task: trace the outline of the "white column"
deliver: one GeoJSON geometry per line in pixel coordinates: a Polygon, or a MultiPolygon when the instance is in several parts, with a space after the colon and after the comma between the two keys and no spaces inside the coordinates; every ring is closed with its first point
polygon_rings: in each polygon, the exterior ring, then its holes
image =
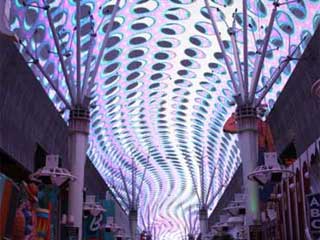
{"type": "Polygon", "coordinates": [[[83,210],[83,201],[84,179],[84,172],[86,157],[86,153],[88,144],[89,124],[89,111],[81,109],[75,109],[70,112],[69,127],[69,156],[71,167],[71,171],[74,176],[76,176],[76,181],[70,182],[69,189],[69,205],[68,203],[69,216],[72,216],[74,220],[73,226],[79,228],[79,240],[83,239],[82,238],[82,232],[83,210]]]}
{"type": "MultiPolygon", "coordinates": [[[[304,182],[305,184],[305,178],[303,168],[304,170],[304,163],[303,160],[300,164],[300,179],[301,189],[302,195],[301,193],[302,198],[302,202],[303,202],[302,206],[304,214],[304,218],[303,218],[305,229],[305,235],[306,239],[310,240],[312,239],[309,228],[309,224],[307,215],[306,202],[306,191],[304,187],[305,187],[304,182]]],[[[300,158],[299,161],[301,161],[300,158]]],[[[309,169],[308,170],[309,172],[309,169]]]]}
{"type": "Polygon", "coordinates": [[[288,218],[289,224],[288,222],[289,230],[289,234],[288,232],[289,238],[289,239],[293,239],[293,228],[292,217],[293,217],[291,209],[291,196],[289,187],[289,183],[288,180],[285,180],[284,182],[284,186],[286,193],[287,197],[286,201],[287,199],[287,201],[286,205],[287,203],[288,213],[288,218]]]}
{"type": "Polygon", "coordinates": [[[201,208],[199,211],[199,216],[200,228],[201,238],[202,240],[206,238],[203,237],[208,233],[208,212],[207,208],[201,208]]]}
{"type": "Polygon", "coordinates": [[[237,113],[237,120],[239,145],[240,151],[240,155],[242,160],[243,174],[243,185],[245,190],[246,198],[246,208],[245,225],[247,226],[261,222],[260,221],[260,216],[259,195],[257,183],[254,181],[249,181],[247,177],[258,165],[258,136],[257,127],[258,119],[256,116],[256,109],[249,107],[243,106],[238,108],[237,113]]]}
{"type": "Polygon", "coordinates": [[[137,214],[137,210],[133,209],[130,209],[129,214],[129,222],[130,228],[131,240],[136,240],[137,226],[137,219],[138,221],[137,216],[138,218],[137,214]]]}
{"type": "MultiPolygon", "coordinates": [[[[299,211],[298,200],[297,183],[296,174],[293,176],[294,182],[294,189],[291,190],[294,192],[294,199],[295,213],[296,227],[297,225],[296,230],[296,234],[297,238],[295,239],[300,240],[300,229],[299,225],[300,227],[299,211]]],[[[297,173],[295,171],[293,172],[297,173]]]]}
{"type": "Polygon", "coordinates": [[[281,200],[282,216],[283,225],[282,227],[284,235],[284,240],[287,240],[287,236],[286,225],[287,224],[286,219],[286,214],[285,210],[286,204],[284,198],[285,191],[284,188],[284,184],[281,183],[281,200]]]}

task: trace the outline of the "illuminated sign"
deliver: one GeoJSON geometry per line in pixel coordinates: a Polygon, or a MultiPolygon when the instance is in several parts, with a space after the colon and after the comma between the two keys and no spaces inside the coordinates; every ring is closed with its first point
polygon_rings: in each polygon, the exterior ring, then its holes
{"type": "Polygon", "coordinates": [[[307,201],[309,212],[309,218],[310,230],[313,234],[316,233],[320,234],[320,193],[315,193],[317,194],[311,194],[307,195],[307,201]]]}

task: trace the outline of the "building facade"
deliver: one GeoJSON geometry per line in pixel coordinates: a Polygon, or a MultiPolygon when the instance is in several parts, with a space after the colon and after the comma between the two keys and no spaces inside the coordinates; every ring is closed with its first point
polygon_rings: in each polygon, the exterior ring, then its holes
{"type": "MultiPolygon", "coordinates": [[[[318,29],[308,44],[303,56],[298,56],[298,63],[270,113],[267,115],[266,123],[270,127],[274,142],[274,150],[282,170],[282,177],[272,184],[272,192],[268,194],[268,198],[263,209],[263,225],[256,229],[259,234],[252,234],[250,239],[272,239],[291,240],[318,239],[320,227],[320,184],[319,166],[320,161],[319,150],[320,127],[319,123],[320,115],[320,100],[317,96],[313,95],[311,90],[313,85],[320,77],[320,29],[318,29]]],[[[209,222],[213,230],[217,232],[233,232],[229,229],[235,229],[233,224],[222,226],[222,221],[227,223],[233,220],[226,212],[237,201],[233,200],[237,194],[242,192],[242,166],[240,166],[211,216],[209,222]]],[[[235,239],[241,239],[241,226],[232,234],[235,239]]],[[[239,227],[243,224],[240,220],[239,227]]]]}
{"type": "MultiPolygon", "coordinates": [[[[64,214],[67,210],[67,185],[60,188],[35,185],[30,180],[29,175],[45,166],[47,155],[59,155],[59,167],[69,169],[68,148],[68,129],[66,123],[51,101],[42,87],[10,38],[0,34],[0,167],[0,238],[18,239],[66,239],[68,232],[63,223],[64,214]],[[21,206],[22,201],[28,202],[32,196],[36,201],[32,203],[36,206],[34,211],[21,206]],[[28,211],[34,217],[26,217],[28,211]],[[18,233],[14,234],[17,229],[22,230],[18,233]],[[15,209],[7,212],[6,208],[15,209]],[[41,232],[42,238],[38,237],[41,232]],[[22,196],[22,192],[27,196],[22,196]],[[38,234],[36,238],[34,234],[38,234]]],[[[129,231],[127,215],[114,198],[112,194],[106,194],[108,187],[89,159],[87,158],[85,176],[85,191],[87,196],[94,195],[98,201],[105,205],[108,212],[102,221],[95,223],[102,225],[98,228],[88,228],[90,233],[83,239],[115,239],[115,234],[106,234],[102,227],[107,224],[107,216],[109,223],[116,225],[124,232],[129,231]]],[[[95,224],[91,218],[89,224],[95,224]]]]}

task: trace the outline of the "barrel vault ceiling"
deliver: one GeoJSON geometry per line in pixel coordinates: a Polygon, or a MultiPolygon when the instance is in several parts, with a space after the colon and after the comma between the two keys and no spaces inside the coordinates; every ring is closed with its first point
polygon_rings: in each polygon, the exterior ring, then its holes
{"type": "MultiPolygon", "coordinates": [[[[179,239],[184,235],[185,218],[191,206],[192,211],[192,219],[196,219],[197,200],[192,181],[192,175],[198,185],[200,181],[199,162],[203,156],[205,167],[205,180],[209,185],[209,176],[215,170],[215,175],[210,206],[211,211],[223,192],[222,184],[228,183],[240,163],[239,153],[236,136],[223,133],[222,128],[225,122],[234,110],[232,86],[213,31],[205,4],[203,0],[121,0],[120,7],[115,20],[92,93],[91,108],[91,129],[89,139],[88,155],[107,183],[118,192],[114,192],[122,206],[126,206],[126,193],[120,177],[119,167],[123,171],[129,185],[131,181],[131,170],[134,162],[138,173],[137,178],[139,183],[146,166],[146,179],[143,185],[140,200],[139,225],[142,229],[150,208],[158,239],[179,239]]],[[[295,46],[307,35],[308,39],[302,43],[299,54],[303,52],[308,40],[313,34],[320,19],[320,0],[303,0],[282,6],[278,10],[259,89],[265,83],[288,53],[289,49],[295,46]]],[[[67,97],[67,90],[44,9],[30,6],[26,7],[22,0],[12,0],[10,21],[12,30],[20,37],[28,48],[36,54],[39,60],[67,97]]],[[[83,72],[88,53],[90,33],[97,29],[97,44],[93,53],[97,55],[108,24],[115,0],[81,0],[81,41],[83,72]]],[[[26,0],[27,5],[42,6],[49,4],[63,49],[69,53],[68,61],[72,65],[76,63],[75,50],[75,0],[26,0]]],[[[252,72],[254,60],[257,50],[261,44],[272,9],[272,0],[248,0],[249,24],[249,71],[252,72]]],[[[235,16],[236,25],[238,29],[237,40],[241,53],[242,45],[242,5],[240,0],[211,0],[212,11],[219,27],[229,58],[233,60],[231,43],[227,31],[227,25],[231,26],[233,13],[237,9],[235,16]]],[[[292,60],[267,96],[265,103],[271,108],[295,66],[296,62],[292,60]]],[[[39,80],[59,111],[63,112],[64,106],[48,83],[34,66],[30,64],[39,80]]]]}

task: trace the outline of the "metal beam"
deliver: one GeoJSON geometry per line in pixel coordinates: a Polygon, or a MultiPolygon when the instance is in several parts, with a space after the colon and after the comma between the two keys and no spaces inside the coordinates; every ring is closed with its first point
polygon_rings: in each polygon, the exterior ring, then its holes
{"type": "Polygon", "coordinates": [[[228,73],[229,73],[234,90],[234,91],[237,96],[238,92],[238,88],[233,75],[233,71],[231,67],[231,64],[229,60],[221,38],[220,33],[217,26],[213,16],[209,5],[208,0],[204,0],[213,28],[219,45],[221,51],[227,68],[228,73]]]}
{"type": "MultiPolygon", "coordinates": [[[[244,60],[243,58],[244,64],[244,81],[242,85],[243,89],[243,98],[244,102],[246,102],[248,97],[248,23],[247,4],[247,0],[243,0],[243,54],[244,60]]],[[[236,55],[238,55],[238,53],[233,54],[236,55]]],[[[238,69],[240,65],[236,67],[238,69]]],[[[241,79],[239,79],[239,80],[241,84],[241,79]]],[[[241,68],[240,66],[240,70],[241,72],[241,68]]],[[[237,65],[237,60],[236,63],[237,65]]]]}
{"type": "Polygon", "coordinates": [[[113,186],[112,187],[115,193],[119,196],[121,200],[123,200],[122,202],[126,205],[127,209],[131,208],[130,207],[124,200],[124,197],[122,195],[117,189],[115,186],[114,180],[112,178],[113,186]]]}
{"type": "Polygon", "coordinates": [[[132,157],[132,204],[135,209],[136,209],[136,166],[134,161],[132,157]]]}
{"type": "Polygon", "coordinates": [[[224,184],[220,185],[218,189],[212,197],[212,199],[208,198],[210,199],[208,205],[208,206],[211,205],[211,204],[221,191],[226,185],[226,183],[222,183],[224,184]]]}
{"type": "Polygon", "coordinates": [[[201,192],[201,203],[199,204],[204,205],[206,188],[205,190],[204,169],[204,159],[203,152],[205,151],[202,151],[202,153],[200,163],[200,184],[201,190],[200,188],[201,192]]]}
{"type": "Polygon", "coordinates": [[[184,227],[185,231],[185,233],[186,235],[188,230],[189,232],[188,225],[188,224],[185,211],[180,204],[180,207],[182,211],[183,216],[183,220],[185,224],[185,229],[184,227]]]}
{"type": "Polygon", "coordinates": [[[199,204],[201,204],[201,198],[198,192],[198,188],[196,184],[196,182],[194,178],[193,174],[190,170],[191,177],[194,187],[194,189],[196,193],[197,199],[198,197],[199,204]]]}
{"type": "MultiPolygon", "coordinates": [[[[243,102],[245,102],[247,97],[246,98],[247,92],[246,87],[246,83],[243,78],[242,72],[240,59],[239,54],[238,45],[237,47],[235,27],[234,25],[231,30],[230,28],[228,31],[231,39],[231,42],[233,50],[234,59],[237,71],[238,78],[239,82],[240,94],[243,102]]],[[[248,78],[247,74],[246,73],[248,67],[247,65],[244,69],[245,74],[244,75],[248,78]]]]}
{"type": "Polygon", "coordinates": [[[197,219],[198,215],[195,216],[195,217],[193,226],[191,230],[193,235],[196,235],[196,227],[197,219]]]}
{"type": "Polygon", "coordinates": [[[147,166],[145,166],[145,167],[142,178],[140,185],[139,185],[137,197],[136,201],[139,202],[141,192],[143,183],[144,183],[146,171],[147,170],[147,166]]]}
{"type": "Polygon", "coordinates": [[[257,107],[259,106],[261,102],[270,90],[281,74],[287,66],[296,52],[300,47],[303,42],[306,38],[306,37],[302,39],[302,40],[280,65],[267,83],[265,84],[264,89],[264,90],[255,103],[254,103],[256,108],[257,107]]]}
{"type": "Polygon", "coordinates": [[[91,66],[93,58],[94,58],[93,53],[94,46],[96,45],[96,37],[97,33],[101,27],[106,17],[106,15],[104,15],[95,31],[93,28],[92,32],[93,31],[90,36],[90,46],[88,54],[86,63],[84,76],[83,79],[83,83],[81,93],[81,104],[85,105],[84,104],[84,98],[86,94],[86,91],[88,82],[90,75],[91,66]]]}
{"type": "Polygon", "coordinates": [[[151,230],[150,229],[150,205],[148,205],[147,210],[147,222],[148,220],[147,227],[147,231],[151,230]]]}
{"type": "Polygon", "coordinates": [[[206,197],[205,203],[208,207],[208,203],[210,192],[211,192],[210,190],[213,184],[214,180],[215,173],[216,169],[216,167],[215,167],[213,172],[210,178],[210,180],[208,189],[206,197]]]}
{"type": "Polygon", "coordinates": [[[91,33],[90,42],[90,46],[87,58],[85,69],[85,73],[84,73],[82,89],[81,96],[81,104],[84,104],[85,90],[87,87],[89,75],[90,75],[91,65],[93,58],[93,50],[96,42],[95,38],[96,36],[92,34],[91,33]]]}
{"type": "Polygon", "coordinates": [[[108,24],[103,42],[100,49],[95,65],[92,76],[87,89],[85,89],[85,94],[89,95],[92,88],[94,85],[95,79],[98,72],[99,67],[102,59],[103,53],[106,47],[109,37],[110,32],[111,32],[116,14],[117,11],[119,7],[120,1],[121,0],[117,0],[112,13],[110,21],[108,24]]]}
{"type": "Polygon", "coordinates": [[[146,228],[147,230],[147,227],[142,213],[141,215],[142,224],[145,230],[146,228]]]}
{"type": "Polygon", "coordinates": [[[189,227],[188,225],[189,231],[188,229],[189,233],[193,234],[192,233],[191,230],[192,232],[192,225],[191,212],[191,206],[189,206],[189,227]]]}
{"type": "Polygon", "coordinates": [[[62,53],[62,52],[58,36],[53,22],[50,10],[50,7],[48,7],[47,11],[46,9],[48,20],[48,22],[53,35],[54,42],[56,47],[59,59],[62,69],[66,82],[66,84],[68,88],[69,94],[70,92],[71,105],[74,105],[75,101],[74,96],[74,91],[73,84],[70,80],[67,70],[62,53]]]}
{"type": "Polygon", "coordinates": [[[66,66],[69,66],[69,74],[70,82],[73,83],[74,83],[75,79],[74,80],[75,76],[75,72],[73,67],[72,62],[71,56],[67,58],[65,62],[66,66]]]}
{"type": "Polygon", "coordinates": [[[123,174],[123,173],[121,169],[119,169],[121,177],[122,180],[124,185],[126,194],[128,199],[129,205],[131,208],[133,204],[133,201],[131,200],[128,188],[127,183],[123,174]]]}
{"type": "Polygon", "coordinates": [[[155,223],[156,221],[155,216],[157,215],[159,208],[159,204],[156,208],[153,221],[152,224],[151,229],[154,229],[155,223]]]}
{"type": "Polygon", "coordinates": [[[43,68],[40,63],[38,59],[35,58],[27,48],[23,45],[22,45],[25,49],[27,54],[32,60],[33,62],[37,67],[42,74],[46,79],[50,85],[54,90],[57,94],[58,96],[68,109],[71,110],[71,108],[72,108],[70,104],[64,96],[62,92],[60,90],[54,83],[53,81],[48,74],[43,68]]]}
{"type": "Polygon", "coordinates": [[[80,104],[81,100],[81,76],[81,21],[80,23],[81,8],[80,4],[81,0],[76,0],[76,70],[77,74],[76,81],[76,103],[79,104],[80,104]]]}
{"type": "Polygon", "coordinates": [[[274,23],[277,11],[278,3],[278,1],[277,1],[273,3],[274,7],[272,11],[266,35],[264,38],[264,43],[262,47],[261,55],[257,55],[257,59],[256,64],[254,70],[252,83],[249,95],[249,103],[253,103],[255,97],[256,91],[260,77],[262,69],[266,54],[269,43],[270,38],[274,23]]]}

